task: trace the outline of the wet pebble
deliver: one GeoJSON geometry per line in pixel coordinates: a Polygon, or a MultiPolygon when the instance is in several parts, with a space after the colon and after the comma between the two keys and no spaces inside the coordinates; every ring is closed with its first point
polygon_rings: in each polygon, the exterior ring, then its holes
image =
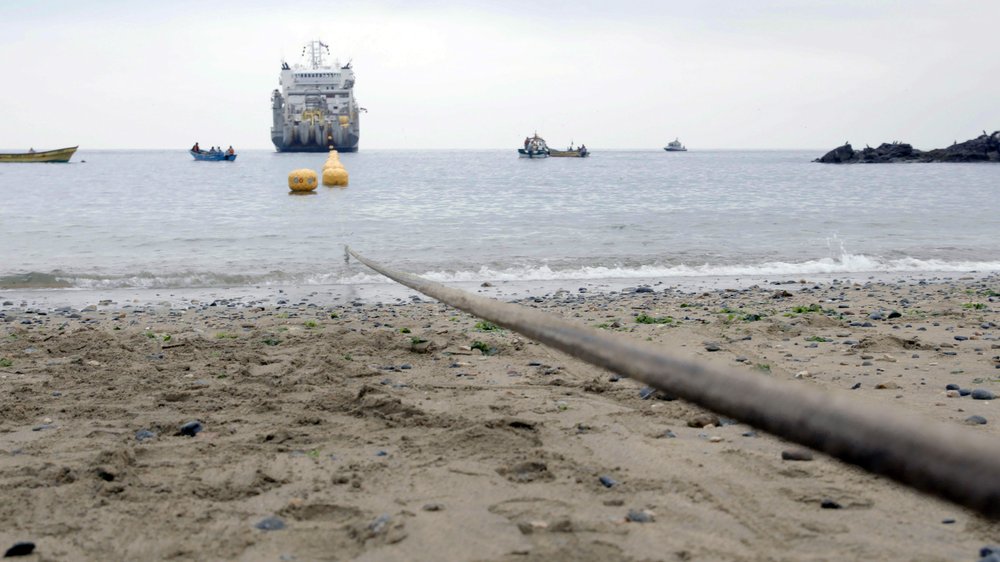
{"type": "Polygon", "coordinates": [[[649,523],[654,521],[653,515],[647,511],[629,510],[626,516],[626,520],[630,522],[643,523],[649,523]]]}
{"type": "Polygon", "coordinates": [[[986,418],[982,416],[978,415],[973,415],[965,419],[964,423],[967,425],[984,425],[988,423],[986,418]]]}
{"type": "Polygon", "coordinates": [[[709,343],[705,343],[705,350],[711,352],[715,352],[720,350],[721,348],[718,343],[712,342],[707,342],[709,343]]]}
{"type": "Polygon", "coordinates": [[[270,516],[258,522],[254,525],[257,529],[265,531],[283,530],[286,526],[284,522],[281,518],[274,516],[270,516]]]}
{"type": "Polygon", "coordinates": [[[369,530],[374,534],[378,534],[384,531],[388,525],[391,519],[390,515],[382,514],[368,525],[369,530]]]}
{"type": "Polygon", "coordinates": [[[957,384],[951,383],[946,385],[945,389],[948,390],[959,390],[960,386],[957,384]]]}
{"type": "Polygon", "coordinates": [[[821,508],[826,509],[841,509],[842,505],[835,501],[831,499],[823,499],[820,504],[821,508]]]}
{"type": "Polygon", "coordinates": [[[856,390],[860,388],[861,388],[861,383],[859,382],[851,386],[851,390],[856,390]]]}
{"type": "Polygon", "coordinates": [[[425,511],[435,512],[444,510],[443,504],[437,503],[429,503],[422,506],[422,509],[425,511]]]}
{"type": "Polygon", "coordinates": [[[599,477],[600,482],[605,488],[610,488],[616,485],[618,482],[610,477],[605,475],[599,477]]]}
{"type": "Polygon", "coordinates": [[[186,436],[193,437],[199,433],[203,430],[203,424],[196,420],[185,423],[181,426],[178,434],[186,436]]]}
{"type": "Polygon", "coordinates": [[[136,432],[135,435],[136,440],[140,442],[150,439],[153,439],[157,437],[157,434],[149,430],[141,429],[136,432]]]}
{"type": "Polygon", "coordinates": [[[978,389],[978,388],[971,391],[971,397],[976,400],[991,400],[995,398],[994,393],[986,389],[978,389]]]}

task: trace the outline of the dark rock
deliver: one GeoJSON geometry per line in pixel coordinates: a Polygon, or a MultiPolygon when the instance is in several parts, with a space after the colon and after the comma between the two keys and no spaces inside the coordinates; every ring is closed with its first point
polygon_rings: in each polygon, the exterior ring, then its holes
{"type": "Polygon", "coordinates": [[[956,523],[956,520],[953,518],[946,518],[942,520],[942,524],[952,524],[956,523]]]}
{"type": "Polygon", "coordinates": [[[892,319],[901,317],[903,315],[897,311],[891,311],[887,316],[888,319],[892,319]]]}
{"type": "Polygon", "coordinates": [[[962,143],[955,142],[952,146],[932,150],[924,152],[913,148],[910,144],[897,142],[880,144],[877,148],[867,147],[861,150],[856,150],[848,143],[832,150],[813,162],[838,164],[845,163],[886,163],[909,162],[1000,162],[1000,130],[989,135],[984,132],[980,136],[962,143]]]}
{"type": "Polygon", "coordinates": [[[959,390],[960,386],[957,384],[951,383],[946,385],[945,389],[948,390],[959,390]]]}
{"type": "Polygon", "coordinates": [[[600,482],[605,488],[610,488],[616,485],[618,482],[610,477],[605,475],[599,477],[600,482]]]}
{"type": "Polygon", "coordinates": [[[820,506],[824,509],[841,509],[842,505],[835,501],[831,499],[823,499],[820,506]]]}
{"type": "Polygon", "coordinates": [[[33,553],[36,545],[32,542],[28,541],[20,541],[15,543],[5,551],[4,558],[12,557],[27,556],[33,553]]]}
{"type": "Polygon", "coordinates": [[[796,461],[809,461],[813,460],[813,455],[809,450],[795,449],[791,449],[789,450],[785,450],[781,452],[781,457],[783,460],[796,461]]]}
{"type": "Polygon", "coordinates": [[[859,382],[852,385],[851,390],[856,390],[860,388],[861,388],[861,383],[859,382]]]}
{"type": "Polygon", "coordinates": [[[960,396],[966,396],[971,395],[972,391],[968,389],[960,388],[959,391],[960,396]]]}
{"type": "Polygon", "coordinates": [[[203,424],[198,421],[190,421],[181,426],[179,430],[178,435],[182,435],[186,436],[193,437],[199,433],[203,430],[203,424]]]}
{"type": "Polygon", "coordinates": [[[971,397],[976,400],[991,400],[995,398],[994,393],[989,390],[985,389],[974,389],[971,393],[971,397]]]}
{"type": "Polygon", "coordinates": [[[428,503],[421,508],[425,511],[430,511],[434,512],[439,511],[444,511],[444,506],[439,503],[428,503]]]}
{"type": "Polygon", "coordinates": [[[968,337],[967,336],[957,335],[953,338],[957,341],[964,341],[968,340],[968,337]]]}
{"type": "Polygon", "coordinates": [[[718,351],[722,348],[716,343],[712,342],[707,342],[706,344],[705,342],[705,347],[706,351],[713,352],[718,351]]]}
{"type": "Polygon", "coordinates": [[[988,556],[992,554],[1000,554],[1000,546],[996,545],[986,545],[981,548],[979,552],[979,556],[984,557],[988,556]]]}
{"type": "Polygon", "coordinates": [[[283,530],[286,526],[282,519],[274,516],[272,516],[264,519],[255,524],[255,528],[265,531],[283,530]]]}
{"type": "Polygon", "coordinates": [[[978,415],[974,415],[965,419],[964,423],[968,425],[983,425],[987,424],[987,420],[985,417],[978,415]]]}
{"type": "Polygon", "coordinates": [[[654,291],[655,290],[649,287],[639,287],[634,291],[637,293],[653,293],[654,291]]]}

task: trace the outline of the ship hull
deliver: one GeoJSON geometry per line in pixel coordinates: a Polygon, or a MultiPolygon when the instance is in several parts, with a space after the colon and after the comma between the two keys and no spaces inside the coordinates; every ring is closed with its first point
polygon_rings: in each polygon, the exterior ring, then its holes
{"type": "Polygon", "coordinates": [[[298,134],[292,134],[291,131],[299,127],[294,125],[287,125],[277,129],[273,129],[271,134],[272,142],[278,152],[326,152],[332,149],[342,152],[358,152],[359,134],[355,128],[344,128],[338,125],[328,125],[321,128],[317,126],[308,128],[310,134],[305,138],[298,134]]]}

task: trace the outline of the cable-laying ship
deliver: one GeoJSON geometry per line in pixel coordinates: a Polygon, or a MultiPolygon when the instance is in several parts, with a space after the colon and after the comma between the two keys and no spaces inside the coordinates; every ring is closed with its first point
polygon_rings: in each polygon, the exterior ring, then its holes
{"type": "Polygon", "coordinates": [[[358,106],[353,95],[355,76],[350,62],[342,66],[335,60],[331,67],[324,62],[324,55],[329,55],[329,47],[320,41],[311,41],[303,48],[302,55],[308,64],[291,66],[283,60],[279,82],[281,90],[275,89],[272,94],[273,125],[271,129],[272,141],[278,152],[323,152],[334,149],[340,152],[357,152],[360,133],[359,126],[359,111],[366,111],[358,106]]]}

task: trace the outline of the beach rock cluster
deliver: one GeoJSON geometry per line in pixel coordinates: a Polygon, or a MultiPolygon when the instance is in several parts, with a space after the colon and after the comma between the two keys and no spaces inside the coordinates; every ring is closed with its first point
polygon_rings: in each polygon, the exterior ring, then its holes
{"type": "Polygon", "coordinates": [[[980,136],[961,143],[955,142],[952,146],[925,151],[914,149],[910,144],[898,142],[883,143],[876,148],[868,146],[860,150],[855,150],[849,142],[832,150],[813,162],[838,164],[847,163],[889,163],[912,162],[1000,162],[1000,130],[988,135],[985,131],[980,136]]]}

